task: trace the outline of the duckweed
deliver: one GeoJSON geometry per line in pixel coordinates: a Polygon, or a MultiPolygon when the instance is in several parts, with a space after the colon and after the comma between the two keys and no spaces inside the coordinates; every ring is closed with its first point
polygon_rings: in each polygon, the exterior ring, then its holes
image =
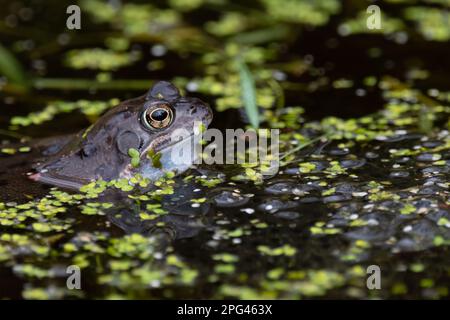
{"type": "MultiPolygon", "coordinates": [[[[192,19],[211,9],[235,6],[227,1],[168,1],[166,5],[124,3],[119,10],[112,1],[80,1],[89,23],[108,29],[108,36],[80,50],[72,41],[62,60],[72,73],[91,73],[93,85],[80,95],[115,96],[115,89],[148,90],[140,86],[149,79],[180,71],[173,80],[182,90],[197,93],[214,107],[216,119],[233,119],[233,125],[249,125],[243,107],[238,61],[244,62],[254,79],[255,101],[260,127],[280,129],[280,151],[282,159],[278,173],[264,176],[265,163],[193,168],[180,177],[171,172],[154,182],[139,174],[109,181],[91,181],[74,193],[35,184],[16,195],[17,170],[37,152],[33,140],[21,139],[21,133],[32,133],[37,127],[45,136],[57,124],[78,126],[67,120],[78,111],[92,123],[119,100],[46,100],[59,91],[41,91],[54,68],[42,68],[54,48],[39,45],[28,53],[42,57],[33,64],[33,96],[23,94],[17,99],[23,108],[19,116],[11,117],[9,130],[0,134],[20,140],[20,145],[3,141],[0,150],[1,172],[3,193],[0,202],[0,268],[15,275],[14,288],[26,299],[99,298],[238,298],[242,299],[359,298],[448,298],[448,283],[449,207],[450,92],[440,89],[442,72],[421,59],[417,47],[433,41],[432,57],[449,38],[448,17],[440,0],[430,6],[402,1],[387,1],[396,10],[382,9],[382,29],[367,30],[365,13],[351,3],[346,11],[338,1],[289,0],[281,7],[278,1],[262,0],[258,8],[249,11],[233,10],[212,15],[203,21],[192,19]],[[70,291],[65,288],[66,266],[77,264],[90,287],[70,291]],[[383,273],[382,290],[366,290],[367,266],[379,265],[383,273]],[[316,56],[317,45],[329,51],[329,63],[316,56]],[[371,64],[370,70],[352,70],[361,60],[371,64]],[[399,59],[397,52],[411,52],[410,59],[399,59]],[[138,88],[128,74],[141,78],[138,88]],[[362,39],[371,46],[357,44],[355,39],[362,39]],[[295,39],[311,32],[314,37],[295,39]],[[347,104],[355,109],[348,115],[347,104]]],[[[0,81],[0,90],[6,92],[5,110],[12,110],[16,97],[9,82],[0,81]]],[[[128,156],[133,168],[141,167],[139,150],[129,149],[128,156]]],[[[53,79],[71,97],[73,79],[53,79]]],[[[156,168],[162,168],[161,154],[150,151],[146,156],[156,168]]],[[[121,98],[137,96],[137,92],[119,91],[121,98]]],[[[90,127],[81,133],[84,139],[89,138],[90,127]]],[[[20,50],[22,40],[13,46],[20,50]]]]}
{"type": "Polygon", "coordinates": [[[129,53],[115,52],[98,48],[92,49],[72,50],[67,53],[66,63],[70,67],[76,69],[96,69],[104,71],[108,71],[115,70],[121,67],[129,65],[133,63],[139,59],[139,54],[133,53],[129,53]]]}

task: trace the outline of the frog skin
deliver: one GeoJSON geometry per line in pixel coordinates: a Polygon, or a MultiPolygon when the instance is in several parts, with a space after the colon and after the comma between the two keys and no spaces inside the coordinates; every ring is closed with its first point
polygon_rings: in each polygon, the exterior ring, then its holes
{"type": "Polygon", "coordinates": [[[170,151],[177,145],[191,141],[195,130],[195,124],[207,128],[212,119],[212,111],[208,105],[199,99],[190,97],[182,97],[179,91],[172,83],[161,81],[154,84],[147,94],[137,98],[125,101],[110,110],[88,129],[82,131],[69,140],[59,151],[35,164],[36,173],[29,177],[33,180],[69,189],[78,189],[83,185],[95,180],[102,179],[106,181],[122,178],[128,178],[138,173],[147,178],[154,180],[162,176],[168,171],[174,171],[180,173],[188,169],[192,164],[194,157],[180,161],[174,161],[170,151]],[[133,166],[131,162],[130,149],[138,150],[139,164],[133,166]],[[152,158],[147,155],[161,153],[158,167],[152,158]],[[172,138],[176,129],[181,129],[184,133],[183,137],[172,138]]]}

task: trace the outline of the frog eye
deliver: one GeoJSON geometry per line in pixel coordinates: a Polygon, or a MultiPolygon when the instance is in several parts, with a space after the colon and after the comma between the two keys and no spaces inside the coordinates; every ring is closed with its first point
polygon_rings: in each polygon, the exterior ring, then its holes
{"type": "Polygon", "coordinates": [[[150,107],[144,111],[142,117],[142,121],[145,126],[150,129],[159,129],[167,127],[171,122],[173,117],[173,113],[171,107],[166,104],[162,104],[150,107]]]}

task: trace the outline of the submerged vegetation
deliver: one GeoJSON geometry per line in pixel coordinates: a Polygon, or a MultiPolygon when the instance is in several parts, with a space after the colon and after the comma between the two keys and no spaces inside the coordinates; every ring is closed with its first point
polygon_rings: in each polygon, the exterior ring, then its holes
{"type": "MultiPolygon", "coordinates": [[[[0,294],[2,298],[17,297],[28,299],[74,298],[228,298],[251,299],[280,298],[448,298],[450,267],[450,196],[450,90],[448,86],[450,25],[447,0],[406,1],[381,1],[382,29],[368,30],[366,2],[290,0],[286,1],[262,0],[250,6],[229,0],[165,1],[156,5],[141,1],[126,3],[96,0],[77,1],[83,13],[82,30],[65,30],[65,15],[55,20],[46,19],[66,5],[54,0],[47,12],[19,4],[0,16],[0,115],[2,144],[0,150],[0,278],[13,277],[0,294]],[[99,116],[122,100],[144,94],[157,79],[172,80],[182,90],[210,102],[216,115],[212,125],[221,129],[239,127],[280,129],[281,169],[272,177],[263,176],[261,164],[201,166],[175,178],[173,172],[154,182],[137,175],[129,179],[95,181],[74,192],[42,186],[25,178],[41,148],[37,138],[73,133],[89,127],[99,116]],[[77,265],[82,269],[82,290],[69,290],[66,286],[66,266],[77,265]],[[368,290],[366,267],[378,264],[382,271],[382,290],[368,290]]],[[[139,151],[133,148],[127,150],[133,166],[139,167],[139,151]]],[[[148,154],[156,169],[160,164],[160,154],[148,154]]]]}

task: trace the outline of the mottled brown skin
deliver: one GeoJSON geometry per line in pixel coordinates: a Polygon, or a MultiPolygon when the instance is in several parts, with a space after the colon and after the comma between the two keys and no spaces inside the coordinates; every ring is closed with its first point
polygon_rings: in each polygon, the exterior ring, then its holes
{"type": "Polygon", "coordinates": [[[131,159],[127,152],[131,147],[145,154],[150,148],[156,153],[172,143],[170,136],[175,129],[183,128],[189,132],[193,132],[193,123],[201,121],[206,128],[212,120],[212,112],[207,104],[196,98],[182,97],[177,88],[168,82],[160,81],[155,84],[146,95],[123,102],[106,113],[92,126],[78,134],[65,145],[60,151],[48,158],[41,161],[35,166],[36,174],[32,175],[31,179],[46,183],[68,188],[77,189],[82,185],[97,179],[109,180],[122,177],[124,172],[129,171],[131,159]],[[155,129],[144,125],[142,119],[143,112],[147,109],[161,104],[171,107],[173,114],[171,122],[167,127],[155,129]]]}

